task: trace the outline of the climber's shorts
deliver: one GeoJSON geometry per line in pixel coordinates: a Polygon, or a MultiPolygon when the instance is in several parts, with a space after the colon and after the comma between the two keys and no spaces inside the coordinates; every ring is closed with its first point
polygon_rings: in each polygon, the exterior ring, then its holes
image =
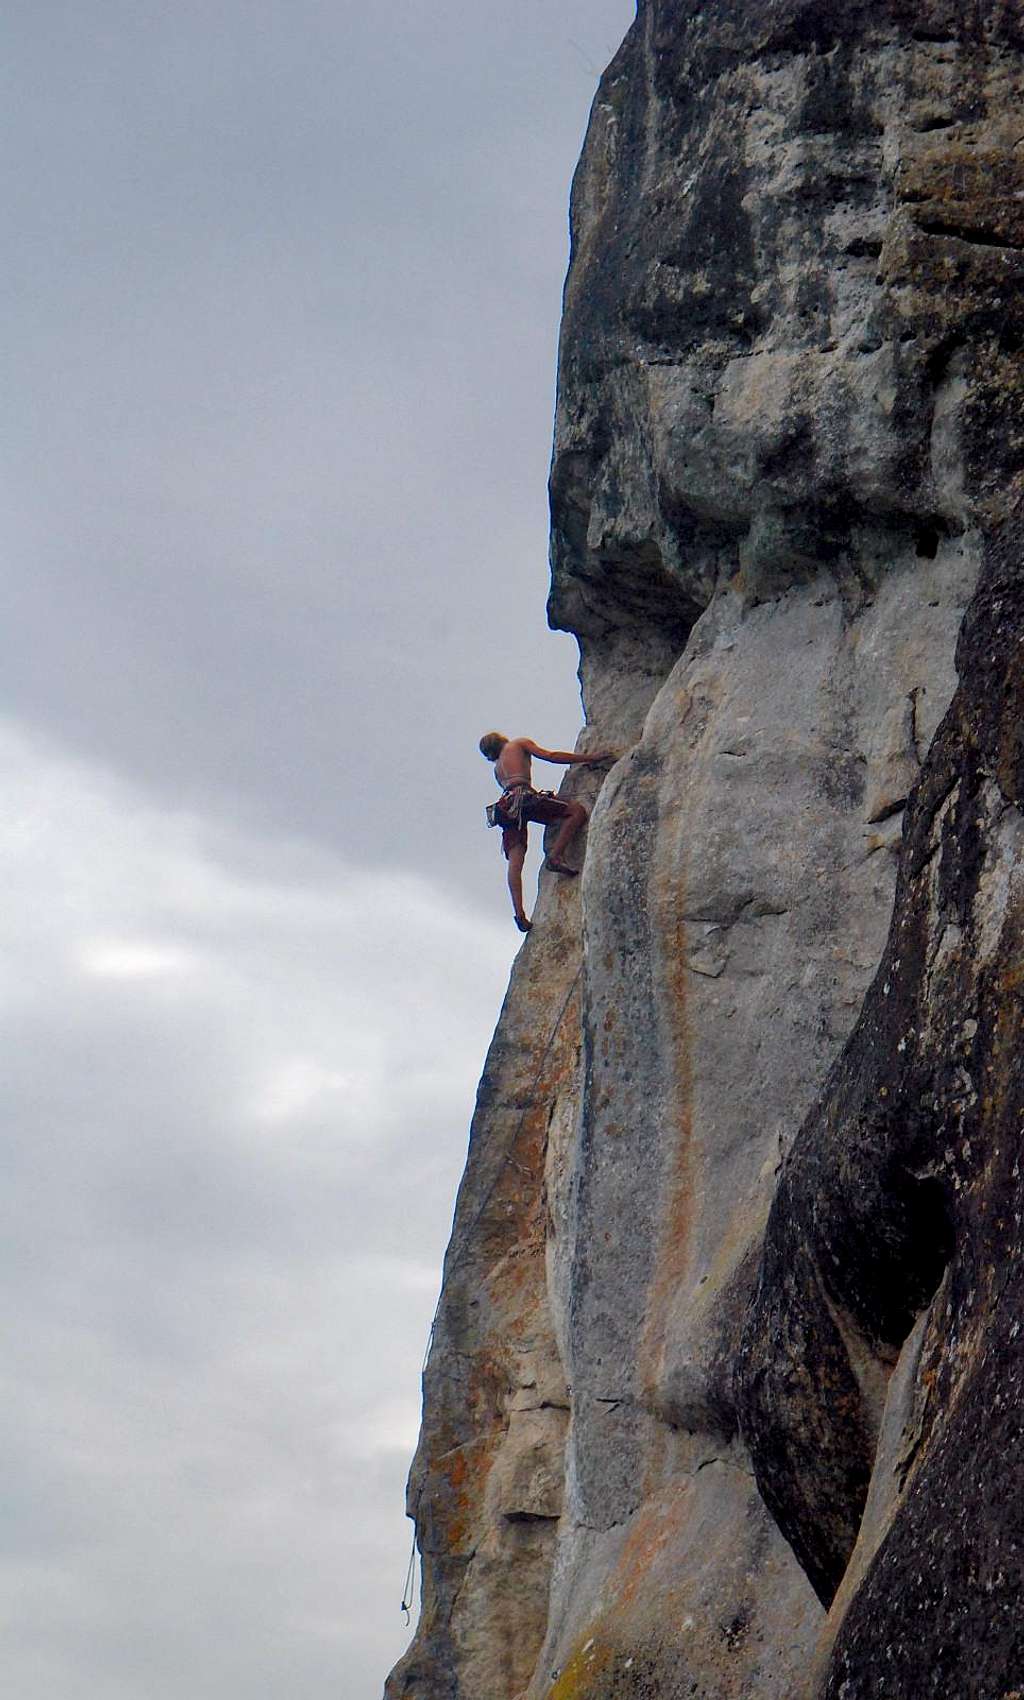
{"type": "Polygon", "coordinates": [[[513,848],[526,850],[528,843],[528,823],[532,821],[547,824],[564,819],[569,812],[569,805],[550,791],[537,791],[517,787],[513,808],[515,818],[506,820],[502,805],[509,793],[504,794],[497,807],[497,822],[502,828],[502,851],[507,860],[513,848]]]}

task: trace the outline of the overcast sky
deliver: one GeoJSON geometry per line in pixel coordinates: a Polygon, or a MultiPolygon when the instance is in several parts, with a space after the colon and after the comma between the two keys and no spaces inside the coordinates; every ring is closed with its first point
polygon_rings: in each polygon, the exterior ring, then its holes
{"type": "Polygon", "coordinates": [[[5,7],[3,205],[5,610],[0,765],[4,898],[0,927],[6,1316],[0,1444],[8,1502],[0,1526],[3,1691],[21,1700],[374,1700],[408,1637],[397,1609],[409,1547],[402,1492],[418,1422],[419,1372],[479,1069],[516,946],[497,845],[481,824],[493,783],[474,743],[491,724],[571,746],[580,724],[573,642],[546,633],[546,480],[568,189],[596,79],[631,19],[632,0],[22,0],[5,7]]]}

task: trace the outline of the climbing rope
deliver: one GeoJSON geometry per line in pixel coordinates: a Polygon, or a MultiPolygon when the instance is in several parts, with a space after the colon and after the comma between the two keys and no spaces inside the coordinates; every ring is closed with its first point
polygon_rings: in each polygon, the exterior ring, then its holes
{"type": "MultiPolygon", "coordinates": [[[[472,1241],[473,1232],[481,1219],[499,1182],[507,1168],[514,1163],[510,1154],[515,1148],[526,1119],[533,1107],[532,1096],[538,1085],[546,1062],[582,974],[582,961],[572,980],[540,1057],[530,1088],[530,1099],[520,1117],[506,1151],[486,1191],[478,1209],[462,1236],[462,1247],[444,1274],[445,1283],[450,1281],[472,1241]]],[[[400,1609],[405,1613],[407,1626],[411,1621],[411,1592],[415,1570],[417,1522],[423,1487],[421,1483],[412,1515],[413,1525],[412,1547],[400,1609]]],[[[434,1341],[440,1304],[440,1296],[429,1331],[421,1369],[421,1378],[425,1373],[434,1341]]]]}
{"type": "Polygon", "coordinates": [[[402,1596],[400,1609],[405,1615],[406,1627],[410,1626],[411,1622],[412,1591],[415,1573],[416,1553],[416,1527],[414,1519],[411,1551],[402,1596]]]}

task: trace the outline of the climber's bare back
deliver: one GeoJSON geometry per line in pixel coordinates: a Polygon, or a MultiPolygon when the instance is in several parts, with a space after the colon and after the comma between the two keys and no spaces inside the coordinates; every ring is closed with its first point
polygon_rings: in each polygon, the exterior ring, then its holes
{"type": "Polygon", "coordinates": [[[498,813],[494,823],[502,826],[502,848],[508,864],[508,882],[516,924],[525,933],[532,927],[523,907],[522,874],[528,841],[527,824],[532,821],[548,826],[557,824],[559,828],[544,864],[549,871],[571,878],[578,872],[563,859],[570,842],[587,819],[587,811],[579,801],[561,799],[548,792],[538,793],[533,790],[532,758],[565,765],[596,765],[616,758],[612,752],[582,753],[548,750],[525,736],[511,739],[498,732],[488,732],[480,739],[480,752],[494,764],[496,778],[503,789],[503,797],[496,810],[505,807],[505,815],[498,813]],[[507,803],[504,793],[517,786],[529,788],[529,796],[520,792],[507,803]]]}
{"type": "Polygon", "coordinates": [[[564,759],[553,752],[542,751],[531,739],[521,737],[510,739],[506,742],[495,765],[496,777],[504,786],[520,783],[532,784],[532,756],[538,755],[545,759],[564,759]]]}

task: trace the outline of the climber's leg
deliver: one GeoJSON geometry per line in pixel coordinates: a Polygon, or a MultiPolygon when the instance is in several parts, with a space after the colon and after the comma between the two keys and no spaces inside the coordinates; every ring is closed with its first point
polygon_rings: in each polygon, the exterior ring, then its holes
{"type": "Polygon", "coordinates": [[[529,798],[527,819],[540,822],[547,826],[558,824],[560,828],[546,858],[545,867],[573,877],[577,871],[565,863],[564,856],[570,842],[587,820],[587,812],[581,803],[567,801],[546,793],[541,793],[529,798]]]}
{"type": "Polygon", "coordinates": [[[571,802],[560,805],[566,811],[562,821],[562,825],[546,858],[546,867],[564,875],[575,876],[577,870],[570,867],[564,861],[565,854],[571,842],[588,818],[586,809],[579,802],[571,802]]]}
{"type": "Polygon", "coordinates": [[[531,924],[525,915],[522,880],[524,863],[527,850],[527,828],[506,828],[503,833],[503,849],[508,862],[508,885],[513,907],[516,924],[523,933],[530,930],[531,924]]]}

